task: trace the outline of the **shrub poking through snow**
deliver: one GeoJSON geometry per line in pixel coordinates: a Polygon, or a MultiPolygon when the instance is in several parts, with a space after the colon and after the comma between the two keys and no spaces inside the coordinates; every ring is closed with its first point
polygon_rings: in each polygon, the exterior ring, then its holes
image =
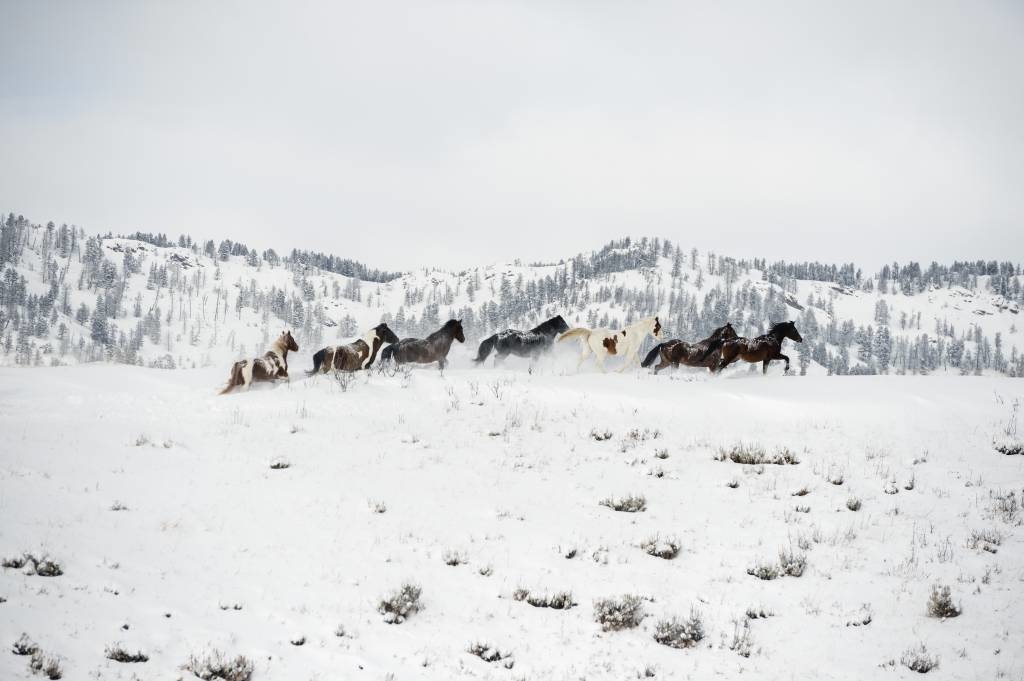
{"type": "Polygon", "coordinates": [[[939,663],[938,657],[929,653],[925,645],[923,643],[918,646],[913,647],[906,650],[901,657],[901,664],[911,670],[920,673],[926,673],[938,667],[939,663]]]}
{"type": "Polygon", "coordinates": [[[646,511],[646,498],[642,495],[628,495],[620,498],[609,497],[600,501],[599,505],[607,507],[620,512],[627,512],[632,513],[646,511]]]}
{"type": "Polygon", "coordinates": [[[669,454],[667,449],[659,449],[654,453],[654,457],[663,460],[669,458],[669,454]]]}
{"type": "Polygon", "coordinates": [[[141,651],[137,651],[133,653],[126,650],[119,644],[115,644],[106,648],[105,655],[108,659],[121,663],[143,663],[148,661],[149,657],[141,651]]]}
{"type": "Polygon", "coordinates": [[[577,604],[574,600],[570,591],[564,591],[540,595],[531,592],[530,590],[520,587],[513,592],[513,599],[521,602],[525,602],[534,607],[566,610],[571,608],[577,604]]]}
{"type": "Polygon", "coordinates": [[[1024,455],[1024,442],[1014,437],[1006,436],[994,440],[993,447],[999,453],[1010,456],[1015,455],[1024,455]]]}
{"type": "Polygon", "coordinates": [[[749,620],[744,619],[741,624],[739,620],[734,620],[734,630],[731,642],[728,647],[742,657],[749,658],[753,651],[753,641],[751,637],[750,626],[749,620]]]}
{"type": "Polygon", "coordinates": [[[862,507],[862,502],[859,498],[855,497],[850,497],[846,502],[846,506],[849,510],[854,512],[859,511],[862,507]]]}
{"type": "Polygon", "coordinates": [[[596,441],[601,442],[609,440],[613,437],[613,433],[609,430],[605,429],[599,429],[595,428],[590,431],[590,437],[596,441]]]}
{"type": "Polygon", "coordinates": [[[997,547],[1001,545],[1002,539],[1002,535],[996,528],[974,529],[967,540],[966,546],[971,549],[980,549],[993,554],[997,552],[997,547]]]}
{"type": "Polygon", "coordinates": [[[808,495],[811,491],[805,486],[804,486],[790,494],[792,496],[796,496],[800,497],[808,495]]]}
{"type": "Polygon", "coordinates": [[[115,512],[128,510],[128,506],[119,501],[116,501],[111,505],[110,510],[115,512]]]}
{"type": "Polygon", "coordinates": [[[56,561],[45,556],[40,558],[29,557],[33,564],[33,574],[43,577],[54,577],[63,575],[63,570],[61,565],[56,561]]]}
{"type": "Polygon", "coordinates": [[[656,625],[653,637],[656,642],[666,646],[679,649],[692,647],[704,638],[705,632],[701,616],[697,611],[692,611],[688,618],[675,618],[659,621],[656,625]]]}
{"type": "Polygon", "coordinates": [[[757,577],[759,579],[767,581],[776,579],[779,575],[779,569],[775,564],[766,562],[758,562],[757,564],[747,569],[747,574],[757,577]]]}
{"type": "Polygon", "coordinates": [[[715,460],[724,461],[730,461],[744,465],[761,465],[765,464],[782,465],[795,465],[800,462],[790,450],[783,448],[770,455],[764,448],[758,445],[740,443],[736,444],[729,448],[720,448],[715,460]]]}
{"type": "Polygon", "coordinates": [[[726,482],[726,486],[732,489],[735,489],[739,487],[739,481],[735,478],[734,478],[727,483],[726,482]]]}
{"type": "Polygon", "coordinates": [[[20,569],[25,566],[29,559],[30,558],[28,554],[23,554],[19,556],[13,556],[8,558],[4,558],[0,564],[3,568],[14,569],[20,569]]]}
{"type": "Polygon", "coordinates": [[[467,652],[475,656],[488,663],[502,662],[506,668],[511,669],[513,665],[510,652],[502,651],[496,647],[480,642],[475,642],[468,645],[467,652]]]}
{"type": "Polygon", "coordinates": [[[674,558],[679,554],[681,547],[680,541],[674,537],[663,539],[656,536],[647,539],[640,545],[648,555],[669,560],[674,558]]]}
{"type": "Polygon", "coordinates": [[[420,597],[423,593],[420,586],[406,582],[399,589],[380,601],[377,610],[382,614],[387,623],[397,624],[401,623],[410,616],[421,609],[420,597]]]}
{"type": "Polygon", "coordinates": [[[934,584],[927,605],[927,611],[929,616],[942,619],[956,617],[963,611],[953,603],[951,593],[950,587],[945,585],[934,584]]]}
{"type": "Polygon", "coordinates": [[[482,566],[478,569],[478,574],[485,577],[490,577],[493,573],[493,566],[489,564],[482,566]]]}
{"type": "Polygon", "coordinates": [[[204,681],[250,681],[254,668],[253,662],[240,655],[232,659],[226,658],[224,654],[218,650],[214,650],[201,657],[193,656],[184,664],[184,669],[204,681]]]}
{"type": "Polygon", "coordinates": [[[40,650],[32,654],[29,663],[29,669],[35,674],[40,674],[53,681],[61,679],[63,675],[63,672],[59,661],[56,657],[47,655],[40,650]]]}
{"type": "Polygon", "coordinates": [[[33,655],[40,651],[38,645],[29,638],[27,634],[23,633],[14,643],[12,646],[12,654],[20,656],[33,655]]]}
{"type": "Polygon", "coordinates": [[[273,470],[282,470],[290,468],[291,465],[290,462],[285,459],[281,458],[274,458],[270,463],[270,468],[273,470]]]}
{"type": "Polygon", "coordinates": [[[780,569],[783,574],[794,577],[801,577],[806,567],[807,562],[805,554],[793,551],[792,548],[779,550],[779,559],[780,569]]]}
{"type": "Polygon", "coordinates": [[[989,514],[993,517],[997,518],[1009,524],[1018,524],[1018,516],[1021,506],[1015,491],[1011,491],[1007,493],[991,492],[992,501],[989,508],[989,514]]]}
{"type": "Polygon", "coordinates": [[[759,619],[765,619],[774,616],[773,612],[769,610],[765,610],[763,606],[749,606],[746,611],[745,614],[747,618],[752,620],[759,619]]]}
{"type": "Polygon", "coordinates": [[[594,620],[602,625],[603,631],[615,631],[628,628],[634,628],[639,625],[645,615],[642,596],[626,594],[618,598],[597,599],[594,603],[594,620]]]}
{"type": "Polygon", "coordinates": [[[443,559],[446,565],[451,566],[458,566],[468,562],[466,557],[462,552],[451,550],[444,552],[443,559]]]}

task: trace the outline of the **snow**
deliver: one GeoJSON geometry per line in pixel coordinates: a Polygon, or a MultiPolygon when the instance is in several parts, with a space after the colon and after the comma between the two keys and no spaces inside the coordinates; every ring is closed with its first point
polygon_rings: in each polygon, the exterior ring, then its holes
{"type": "MultiPolygon", "coordinates": [[[[112,365],[0,370],[0,550],[4,559],[26,552],[56,558],[65,574],[43,578],[12,567],[0,573],[0,642],[10,645],[24,632],[47,653],[60,657],[66,678],[191,679],[182,664],[213,649],[252,660],[256,679],[627,679],[654,669],[658,678],[880,678],[912,678],[899,658],[922,643],[939,658],[941,678],[1018,678],[1024,671],[1018,616],[1024,604],[1023,510],[1024,458],[995,452],[1024,384],[1008,378],[941,376],[802,377],[737,370],[713,379],[700,372],[575,373],[573,352],[527,370],[523,361],[499,369],[468,369],[474,348],[456,345],[452,370],[421,368],[391,376],[365,371],[344,387],[327,375],[299,379],[312,348],[292,357],[292,382],[218,398],[229,368],[167,371],[112,365]],[[641,594],[647,615],[636,629],[605,632],[594,619],[594,600],[641,594]],[[690,649],[675,649],[653,641],[657,623],[699,612],[707,636],[690,649]],[[799,464],[750,466],[715,460],[720,448],[740,443],[795,453],[799,464]],[[377,602],[409,581],[422,587],[422,608],[400,624],[386,624],[377,602]],[[763,581],[746,573],[759,562],[778,563],[779,549],[807,554],[804,575],[763,581]],[[963,614],[943,621],[926,616],[933,583],[948,585],[963,614]],[[512,596],[521,587],[542,595],[571,590],[575,608],[536,608],[512,596]],[[750,607],[774,615],[750,621],[750,657],[729,649],[750,607]],[[146,663],[122,664],[104,658],[104,649],[116,643],[150,656],[146,663]],[[633,494],[647,499],[642,513],[616,512],[598,502],[633,494]],[[641,544],[679,539],[680,554],[670,561],[646,554],[641,544]],[[974,530],[995,531],[998,546],[968,548],[974,530]],[[466,651],[474,643],[512,657],[489,663],[466,651]],[[451,552],[465,557],[466,564],[446,565],[451,552]],[[863,502],[857,513],[846,509],[851,496],[863,502]]],[[[1,654],[0,679],[33,679],[25,656],[1,654]]]]}

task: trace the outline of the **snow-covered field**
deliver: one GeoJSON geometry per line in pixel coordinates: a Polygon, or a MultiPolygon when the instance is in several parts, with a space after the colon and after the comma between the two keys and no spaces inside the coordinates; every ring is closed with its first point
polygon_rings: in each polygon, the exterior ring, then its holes
{"type": "MultiPolygon", "coordinates": [[[[1024,458],[995,452],[1024,382],[993,377],[787,377],[739,372],[710,380],[702,373],[577,374],[553,365],[536,369],[420,369],[392,376],[364,373],[345,386],[328,377],[301,378],[295,358],[292,383],[218,398],[227,368],[172,371],[101,365],[0,371],[0,558],[48,555],[62,567],[60,576],[33,575],[31,565],[0,570],[0,641],[8,649],[23,633],[60,664],[65,679],[193,679],[182,666],[215,650],[252,661],[255,679],[572,679],[689,678],[838,679],[911,678],[904,653],[925,646],[940,678],[989,679],[1024,677],[1021,613],[1024,608],[1024,458]],[[595,600],[640,595],[645,615],[637,627],[605,632],[595,618],[595,600]],[[691,648],[671,648],[653,640],[660,620],[698,616],[706,635],[691,648]],[[400,623],[387,623],[377,604],[406,581],[422,587],[421,609],[400,623]],[[772,457],[786,448],[800,463],[748,465],[715,459],[741,442],[772,457]],[[949,585],[958,618],[930,618],[927,605],[934,584],[949,585]],[[537,596],[571,592],[570,610],[536,607],[515,598],[518,588],[537,596]],[[793,554],[789,571],[803,574],[762,581],[747,569],[778,569],[780,549],[793,554]],[[647,510],[621,513],[599,502],[642,494],[647,510]],[[147,655],[147,662],[119,663],[104,656],[112,646],[147,655]],[[466,651],[475,642],[507,655],[489,663],[466,651]],[[643,545],[654,538],[657,551],[680,547],[671,560],[646,554],[643,545]]],[[[29,659],[6,651],[0,657],[0,679],[33,679],[29,659]]]]}

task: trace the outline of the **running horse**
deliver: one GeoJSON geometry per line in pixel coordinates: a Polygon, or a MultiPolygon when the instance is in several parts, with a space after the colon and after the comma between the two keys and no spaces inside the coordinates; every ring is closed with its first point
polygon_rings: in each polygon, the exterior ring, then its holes
{"type": "Polygon", "coordinates": [[[453,341],[457,340],[461,343],[465,343],[465,338],[461,320],[451,319],[440,329],[430,334],[426,339],[410,338],[403,339],[385,348],[381,355],[382,364],[392,360],[399,365],[409,363],[416,363],[425,364],[437,361],[439,368],[443,370],[447,363],[447,357],[453,341]]]}
{"type": "Polygon", "coordinates": [[[790,362],[789,357],[781,353],[781,348],[786,337],[796,342],[802,342],[802,338],[792,320],[773,324],[767,333],[753,339],[739,338],[723,342],[720,351],[721,357],[716,371],[720,371],[738,359],[752,363],[761,362],[764,375],[771,360],[785,360],[785,372],[789,371],[790,362]]]}
{"type": "Polygon", "coordinates": [[[313,354],[313,369],[305,371],[307,375],[311,376],[317,373],[326,373],[332,369],[336,371],[351,372],[369,368],[376,358],[380,349],[385,343],[389,344],[398,342],[398,338],[386,323],[381,323],[367,331],[363,338],[358,339],[346,345],[326,347],[313,354]]]}
{"type": "Polygon", "coordinates": [[[555,336],[570,329],[560,314],[528,331],[509,329],[493,335],[481,342],[475,363],[482,363],[494,351],[496,364],[511,354],[521,357],[534,358],[552,347],[555,336]]]}
{"type": "Polygon", "coordinates": [[[654,346],[640,365],[645,368],[650,367],[659,356],[661,362],[653,368],[655,374],[671,364],[673,368],[678,368],[680,364],[693,367],[704,367],[713,373],[720,359],[719,349],[722,342],[738,337],[730,322],[726,325],[716,328],[709,337],[694,343],[688,343],[679,339],[669,340],[654,346]]]}
{"type": "Polygon", "coordinates": [[[288,378],[287,355],[289,351],[298,351],[299,347],[289,331],[284,331],[272,345],[270,350],[261,357],[237,361],[233,366],[230,374],[228,383],[219,394],[223,395],[240,386],[250,390],[253,382],[273,381],[279,378],[288,378]]]}
{"type": "Polygon", "coordinates": [[[642,319],[621,330],[574,328],[562,334],[557,340],[561,342],[571,338],[579,338],[581,342],[581,354],[577,368],[593,353],[595,360],[603,372],[606,357],[620,355],[625,356],[625,362],[619,370],[621,372],[640,361],[638,354],[642,344],[649,334],[660,341],[662,328],[657,316],[642,319]]]}

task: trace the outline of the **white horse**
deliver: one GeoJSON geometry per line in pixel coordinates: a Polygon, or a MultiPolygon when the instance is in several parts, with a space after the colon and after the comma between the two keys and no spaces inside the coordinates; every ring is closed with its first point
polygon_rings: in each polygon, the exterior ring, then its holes
{"type": "Polygon", "coordinates": [[[604,371],[604,361],[608,356],[620,355],[625,357],[625,364],[618,370],[621,372],[632,366],[640,364],[639,351],[647,335],[651,335],[659,341],[662,336],[662,327],[657,316],[643,319],[619,331],[604,329],[573,328],[562,334],[557,340],[560,342],[570,338],[580,338],[582,351],[577,368],[578,369],[592,352],[599,367],[604,371]]]}

